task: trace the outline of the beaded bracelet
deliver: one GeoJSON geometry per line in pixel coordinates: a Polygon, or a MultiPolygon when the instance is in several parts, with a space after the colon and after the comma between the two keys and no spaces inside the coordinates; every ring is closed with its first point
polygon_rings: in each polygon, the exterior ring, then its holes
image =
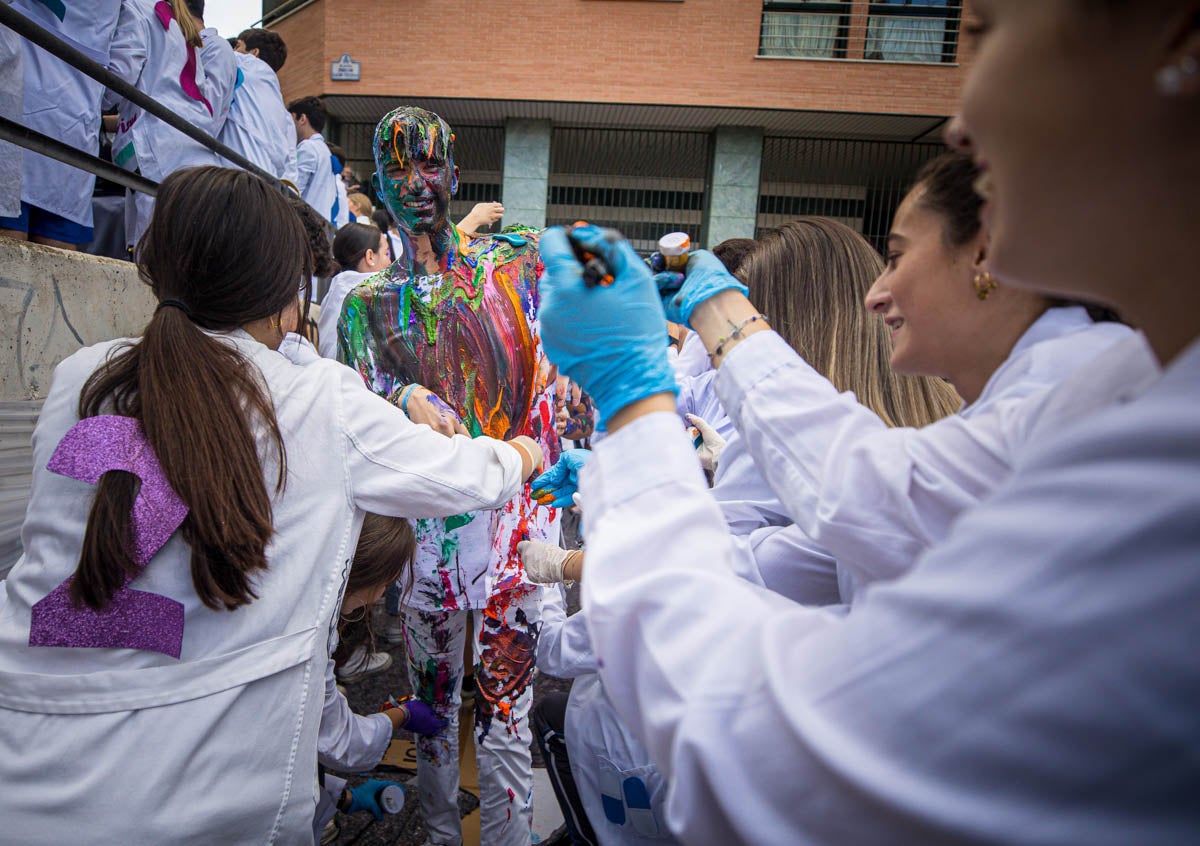
{"type": "Polygon", "coordinates": [[[407,414],[407,405],[412,395],[419,385],[415,383],[405,387],[401,393],[399,406],[402,412],[407,414]]]}
{"type": "Polygon", "coordinates": [[[733,328],[728,336],[719,338],[716,346],[709,354],[709,358],[713,361],[722,356],[725,345],[730,341],[736,340],[740,340],[744,334],[743,330],[750,325],[760,320],[766,322],[768,319],[765,314],[759,313],[748,318],[736,324],[730,323],[733,328]]]}

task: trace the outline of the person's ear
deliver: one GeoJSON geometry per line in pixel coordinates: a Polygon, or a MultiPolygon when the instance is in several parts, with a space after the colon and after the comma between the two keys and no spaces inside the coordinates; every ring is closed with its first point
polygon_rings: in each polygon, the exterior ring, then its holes
{"type": "Polygon", "coordinates": [[[971,269],[973,274],[982,273],[987,271],[986,265],[989,252],[989,243],[990,239],[986,229],[981,227],[974,240],[974,256],[971,269]]]}
{"type": "Polygon", "coordinates": [[[373,173],[370,178],[370,182],[373,192],[382,199],[384,197],[380,187],[380,182],[378,173],[373,173]]]}
{"type": "Polygon", "coordinates": [[[249,54],[255,56],[253,57],[259,58],[260,54],[260,48],[254,48],[249,50],[249,54]]]}
{"type": "Polygon", "coordinates": [[[452,172],[452,178],[450,190],[451,196],[456,195],[459,182],[459,169],[457,165],[454,165],[452,172]]]}

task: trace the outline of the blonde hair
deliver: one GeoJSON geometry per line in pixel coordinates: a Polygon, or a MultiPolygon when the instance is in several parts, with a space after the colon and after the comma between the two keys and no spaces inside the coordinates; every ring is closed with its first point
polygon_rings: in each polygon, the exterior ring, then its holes
{"type": "Polygon", "coordinates": [[[369,217],[373,214],[374,208],[370,200],[365,194],[359,192],[349,193],[347,200],[349,204],[356,205],[362,210],[362,214],[369,217]]]}
{"type": "Polygon", "coordinates": [[[844,224],[828,218],[805,217],[786,223],[764,238],[761,246],[749,255],[737,274],[752,289],[755,303],[768,318],[773,328],[813,367],[841,391],[850,391],[890,426],[922,427],[958,410],[962,401],[949,384],[936,378],[900,376],[890,370],[891,343],[883,321],[869,312],[863,303],[866,293],[883,269],[882,259],[862,236],[844,224]]]}
{"type": "Polygon", "coordinates": [[[196,23],[194,17],[185,0],[170,0],[170,5],[175,18],[187,43],[197,48],[202,48],[203,44],[200,35],[201,29],[196,23]]]}

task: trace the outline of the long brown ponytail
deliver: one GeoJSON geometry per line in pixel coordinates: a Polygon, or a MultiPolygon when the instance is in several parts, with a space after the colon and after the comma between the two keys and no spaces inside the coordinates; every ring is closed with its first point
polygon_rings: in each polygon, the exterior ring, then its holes
{"type": "MultiPolygon", "coordinates": [[[[281,194],[257,177],[239,170],[206,167],[177,171],[161,183],[153,218],[139,245],[139,272],[158,298],[179,304],[157,309],[140,340],[117,354],[93,374],[80,393],[79,417],[110,413],[138,418],[170,484],[190,510],[180,529],[191,550],[191,574],[199,599],[211,609],[233,609],[256,598],[252,577],[268,567],[264,549],[274,533],[271,497],[264,474],[272,447],[278,463],[274,492],[282,492],[286,477],[286,455],[273,404],[259,373],[234,346],[204,331],[221,332],[282,313],[310,278],[312,262],[302,223],[281,194]],[[263,430],[269,454],[260,456],[255,429],[263,430]]],[[[131,554],[131,508],[139,482],[129,473],[111,470],[100,479],[91,509],[79,563],[71,589],[73,598],[99,611],[136,569],[131,554]]]]}

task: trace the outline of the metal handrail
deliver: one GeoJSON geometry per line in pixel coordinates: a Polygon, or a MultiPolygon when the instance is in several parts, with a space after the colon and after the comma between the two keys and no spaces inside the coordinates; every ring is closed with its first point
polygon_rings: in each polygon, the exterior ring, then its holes
{"type": "Polygon", "coordinates": [[[291,193],[293,189],[277,177],[261,168],[231,148],[199,129],[84,54],[73,46],[59,38],[8,5],[0,2],[0,22],[20,35],[123,97],[204,146],[242,168],[276,185],[285,192],[291,193]]]}
{"type": "Polygon", "coordinates": [[[0,140],[7,141],[32,151],[55,159],[82,170],[87,171],[127,188],[151,196],[156,196],[159,184],[140,175],[125,170],[110,162],[87,153],[8,119],[0,115],[0,140]]]}

